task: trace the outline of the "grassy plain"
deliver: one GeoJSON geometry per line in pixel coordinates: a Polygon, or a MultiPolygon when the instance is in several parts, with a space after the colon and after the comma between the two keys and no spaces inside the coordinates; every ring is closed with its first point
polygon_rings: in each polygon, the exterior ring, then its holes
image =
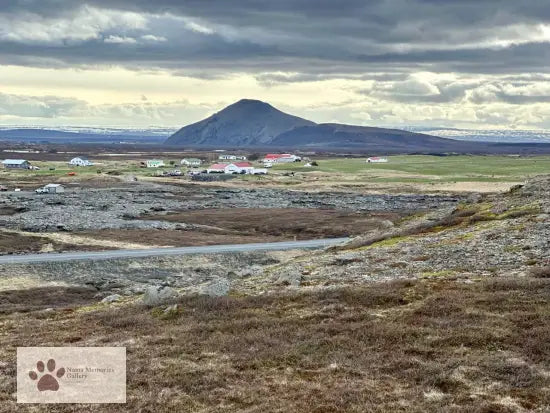
{"type": "Polygon", "coordinates": [[[327,173],[364,175],[377,182],[407,182],[460,181],[503,182],[519,180],[523,180],[531,176],[550,172],[550,156],[524,157],[496,156],[438,156],[416,155],[404,155],[402,156],[391,156],[388,163],[366,163],[364,158],[334,158],[317,160],[318,167],[305,168],[305,162],[288,164],[275,165],[273,171],[309,172],[318,171],[327,173]]]}
{"type": "MultiPolygon", "coordinates": [[[[365,162],[365,158],[334,158],[312,157],[319,165],[315,167],[305,167],[306,162],[274,165],[267,176],[240,176],[236,179],[225,183],[215,182],[208,185],[233,186],[264,186],[269,185],[293,187],[306,190],[342,189],[349,190],[368,190],[382,192],[436,192],[441,191],[452,192],[475,191],[483,192],[502,191],[533,176],[550,172],[550,156],[534,156],[530,157],[461,155],[455,156],[402,155],[389,157],[389,163],[369,164],[365,162]]],[[[189,181],[190,177],[163,177],[158,175],[164,170],[180,169],[185,174],[187,168],[179,166],[177,159],[164,158],[167,167],[156,169],[140,168],[141,158],[131,159],[125,158],[117,159],[103,155],[103,158],[94,159],[96,166],[83,168],[71,167],[62,161],[34,161],[33,164],[42,168],[37,171],[15,171],[0,170],[0,184],[14,183],[24,187],[51,181],[65,183],[87,183],[93,186],[93,182],[108,179],[116,182],[118,177],[132,175],[142,179],[170,183],[189,181]],[[72,172],[76,172],[76,176],[68,176],[72,172]]],[[[252,163],[257,167],[263,167],[258,161],[252,163]]],[[[212,158],[212,154],[205,153],[203,157],[212,158]]],[[[201,169],[206,167],[211,163],[205,163],[201,169]]]]}

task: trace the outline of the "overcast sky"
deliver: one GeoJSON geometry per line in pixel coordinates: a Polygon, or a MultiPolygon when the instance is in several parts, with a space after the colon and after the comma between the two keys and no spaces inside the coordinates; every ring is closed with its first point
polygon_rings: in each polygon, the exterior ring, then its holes
{"type": "Polygon", "coordinates": [[[521,128],[550,129],[550,7],[542,0],[146,0],[0,0],[0,125],[25,125],[181,126],[198,120],[241,98],[259,98],[281,109],[318,122],[338,122],[380,126],[417,125],[480,128],[521,128]]]}

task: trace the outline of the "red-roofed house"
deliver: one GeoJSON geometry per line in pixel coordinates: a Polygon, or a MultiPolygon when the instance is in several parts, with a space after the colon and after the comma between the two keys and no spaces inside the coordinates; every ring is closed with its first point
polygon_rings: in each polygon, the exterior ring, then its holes
{"type": "Polygon", "coordinates": [[[225,169],[228,165],[229,164],[221,163],[211,165],[207,170],[207,173],[224,173],[225,171],[225,169]]]}
{"type": "Polygon", "coordinates": [[[292,162],[301,161],[301,157],[291,154],[268,154],[264,157],[263,162],[266,163],[287,163],[292,162]]]}
{"type": "Polygon", "coordinates": [[[234,174],[238,174],[242,173],[253,174],[254,168],[251,163],[247,162],[236,162],[228,164],[223,163],[219,163],[211,165],[207,170],[208,173],[219,173],[234,174]]]}
{"type": "Polygon", "coordinates": [[[369,157],[366,162],[369,163],[384,163],[388,162],[387,158],[375,157],[369,157]]]}
{"type": "Polygon", "coordinates": [[[228,165],[225,169],[225,173],[245,173],[249,174],[253,173],[254,168],[251,163],[247,162],[236,162],[228,165]]]}

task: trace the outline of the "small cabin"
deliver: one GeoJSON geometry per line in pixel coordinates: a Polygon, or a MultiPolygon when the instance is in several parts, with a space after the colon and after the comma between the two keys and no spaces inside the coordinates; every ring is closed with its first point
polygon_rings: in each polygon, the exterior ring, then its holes
{"type": "Polygon", "coordinates": [[[147,160],[146,163],[147,168],[158,168],[163,167],[165,166],[164,161],[160,160],[147,160]]]}

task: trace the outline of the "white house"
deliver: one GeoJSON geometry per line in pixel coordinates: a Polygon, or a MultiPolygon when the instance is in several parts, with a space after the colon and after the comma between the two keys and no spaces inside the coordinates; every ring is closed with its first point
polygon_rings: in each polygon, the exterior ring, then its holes
{"type": "Polygon", "coordinates": [[[254,169],[254,167],[248,162],[236,162],[228,165],[225,169],[225,173],[244,173],[249,174],[253,173],[254,169]]]}
{"type": "Polygon", "coordinates": [[[91,166],[95,165],[93,163],[89,161],[87,157],[79,156],[81,157],[76,157],[70,160],[69,165],[73,166],[84,167],[91,166]]]}
{"type": "Polygon", "coordinates": [[[366,161],[366,163],[387,163],[388,161],[388,159],[387,158],[375,157],[369,157],[366,161]]]}
{"type": "Polygon", "coordinates": [[[34,191],[37,193],[64,193],[65,189],[63,185],[59,184],[48,184],[43,187],[36,190],[34,191]]]}
{"type": "Polygon", "coordinates": [[[201,166],[202,162],[200,159],[196,158],[185,158],[181,160],[180,164],[184,166],[197,167],[201,166]]]}
{"type": "Polygon", "coordinates": [[[219,155],[219,160],[239,160],[246,161],[247,159],[247,157],[246,156],[238,155],[226,154],[222,154],[224,155],[219,155]]]}
{"type": "Polygon", "coordinates": [[[207,170],[207,173],[215,173],[236,174],[240,174],[242,173],[251,174],[254,172],[254,168],[251,163],[245,162],[237,162],[228,164],[224,163],[219,163],[211,165],[207,170]]]}
{"type": "Polygon", "coordinates": [[[147,160],[146,163],[147,168],[157,168],[164,167],[165,165],[163,161],[164,160],[147,160]]]}

